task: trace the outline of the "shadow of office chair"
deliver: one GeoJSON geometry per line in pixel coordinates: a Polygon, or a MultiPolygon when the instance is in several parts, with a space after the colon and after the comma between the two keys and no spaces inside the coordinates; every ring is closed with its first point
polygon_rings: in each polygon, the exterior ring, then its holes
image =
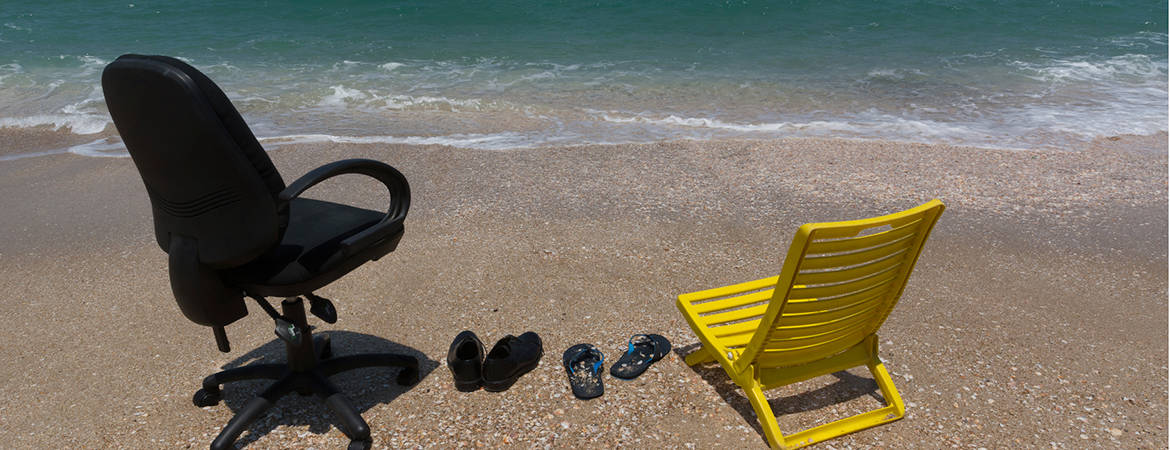
{"type": "Polygon", "coordinates": [[[330,324],[336,322],[336,311],[331,301],[312,293],[368,261],[375,260],[394,250],[401,238],[410,198],[408,182],[399,171],[381,162],[359,159],[342,160],[317,168],[287,186],[231,102],[211,80],[190,65],[166,56],[123,55],[106,67],[101,80],[109,112],[143,180],[151,202],[157,243],[168,253],[171,288],[183,314],[194,323],[212,327],[220,351],[231,351],[224,327],[247,314],[244,297],[252,298],[276,323],[276,333],[286,344],[287,364],[258,364],[228,369],[207,377],[193,399],[197,406],[216,405],[221,399],[221,383],[266,378],[275,382],[240,409],[210,446],[214,449],[230,448],[242,432],[286,393],[316,394],[334,413],[354,449],[370,446],[370,427],[327,377],[352,369],[383,366],[401,368],[396,382],[408,386],[418,382],[418,359],[409,356],[385,353],[333,356],[328,336],[312,337],[301,296],[308,299],[311,314],[330,324]],[[304,191],[324,180],[343,174],[363,174],[384,183],[392,199],[386,213],[300,197],[304,191]],[[285,297],[279,313],[264,297],[285,297]]]}

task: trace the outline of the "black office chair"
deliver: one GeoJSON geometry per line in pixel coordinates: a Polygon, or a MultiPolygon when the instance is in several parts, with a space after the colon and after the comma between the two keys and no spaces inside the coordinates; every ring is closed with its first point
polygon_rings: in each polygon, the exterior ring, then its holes
{"type": "Polygon", "coordinates": [[[381,162],[359,159],[337,161],[314,170],[287,186],[231,102],[209,78],[189,65],[172,57],[123,55],[106,67],[101,80],[111,116],[144,181],[152,205],[156,239],[168,256],[172,292],[186,318],[212,328],[220,351],[231,351],[224,327],[247,314],[244,297],[252,298],[276,322],[276,333],[287,345],[288,364],[258,364],[221,371],[206,378],[193,400],[197,406],[212,406],[221,400],[220,384],[251,379],[270,379],[276,381],[241,408],[210,446],[214,449],[229,448],[246,427],[288,392],[316,393],[336,415],[355,449],[370,445],[370,429],[359,413],[326,377],[361,367],[387,366],[402,367],[396,382],[410,386],[419,380],[417,359],[398,354],[364,354],[333,357],[328,336],[312,337],[301,296],[308,298],[311,313],[329,324],[337,321],[333,303],[312,293],[369,260],[375,260],[395,249],[401,237],[410,199],[408,183],[399,171],[381,162]],[[305,190],[330,177],[353,173],[370,176],[385,184],[392,199],[387,213],[299,197],[305,190]],[[285,297],[280,314],[266,301],[267,296],[285,297]]]}

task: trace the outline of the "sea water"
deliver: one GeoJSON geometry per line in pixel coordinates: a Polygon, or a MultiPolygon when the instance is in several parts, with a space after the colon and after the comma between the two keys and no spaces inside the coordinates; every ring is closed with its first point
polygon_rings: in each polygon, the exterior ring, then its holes
{"type": "Polygon", "coordinates": [[[96,138],[77,153],[99,155],[120,153],[99,86],[102,67],[124,52],[177,56],[204,71],[222,87],[267,146],[303,141],[417,143],[484,149],[721,138],[836,137],[1019,148],[1043,146],[1066,148],[1103,136],[1159,133],[1167,130],[1167,3],[1163,1],[917,1],[899,0],[769,1],[372,1],[116,1],[44,0],[36,2],[0,1],[0,128],[50,127],[96,138]]]}

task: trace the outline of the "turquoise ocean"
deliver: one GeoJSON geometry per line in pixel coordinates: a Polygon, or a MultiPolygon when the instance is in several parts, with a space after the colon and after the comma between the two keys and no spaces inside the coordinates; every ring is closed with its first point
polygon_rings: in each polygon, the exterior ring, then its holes
{"type": "Polygon", "coordinates": [[[1167,130],[1167,3],[1163,1],[912,1],[898,0],[772,1],[372,1],[119,1],[0,1],[0,128],[53,128],[94,139],[73,152],[100,156],[123,154],[101,97],[100,76],[103,66],[122,53],[166,54],[189,61],[219,83],[267,146],[309,141],[412,143],[486,149],[690,139],[832,137],[960,144],[1002,148],[1074,147],[1104,136],[1159,133],[1167,130]]]}

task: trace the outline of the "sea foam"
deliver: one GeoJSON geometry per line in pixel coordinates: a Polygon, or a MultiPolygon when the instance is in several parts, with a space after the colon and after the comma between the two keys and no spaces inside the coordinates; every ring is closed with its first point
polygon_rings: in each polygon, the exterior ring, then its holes
{"type": "Polygon", "coordinates": [[[1167,67],[1164,61],[1155,61],[1149,55],[1127,54],[1098,60],[1082,59],[1056,59],[1046,63],[1024,62],[1017,61],[1013,64],[1031,74],[1032,78],[1039,81],[1054,82],[1083,81],[1106,82],[1152,83],[1160,78],[1164,81],[1167,75],[1167,67]]]}
{"type": "Polygon", "coordinates": [[[130,156],[123,142],[118,138],[103,138],[83,144],[73,146],[67,149],[67,152],[82,156],[99,157],[128,157],[130,156]]]}
{"type": "Polygon", "coordinates": [[[418,145],[441,145],[459,148],[489,150],[498,150],[522,148],[530,148],[542,145],[544,141],[534,139],[533,134],[518,132],[502,132],[491,134],[457,134],[442,136],[342,136],[322,134],[311,134],[289,135],[260,138],[261,143],[271,147],[300,143],[320,143],[327,142],[343,144],[395,144],[418,145]]]}
{"type": "Polygon", "coordinates": [[[0,118],[0,128],[26,128],[49,127],[58,131],[62,130],[81,135],[101,133],[111,122],[108,117],[94,114],[46,114],[21,117],[6,117],[0,118]]]}

